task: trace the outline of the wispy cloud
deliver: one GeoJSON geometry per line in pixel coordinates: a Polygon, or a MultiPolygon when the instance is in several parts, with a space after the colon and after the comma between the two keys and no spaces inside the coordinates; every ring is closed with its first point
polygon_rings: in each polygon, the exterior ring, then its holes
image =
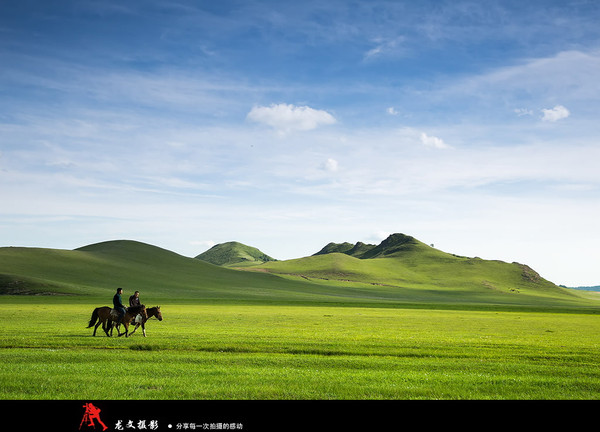
{"type": "Polygon", "coordinates": [[[533,115],[533,111],[529,109],[523,108],[515,108],[513,111],[520,117],[525,116],[529,116],[533,115]]]}
{"type": "MultiPolygon", "coordinates": [[[[446,78],[438,80],[427,90],[418,89],[413,92],[417,102],[434,104],[448,117],[451,113],[462,116],[466,115],[472,118],[498,118],[506,113],[513,113],[526,118],[543,109],[544,121],[554,121],[566,118],[569,112],[564,106],[586,108],[596,104],[598,94],[596,70],[600,70],[600,51],[592,50],[587,52],[579,51],[567,51],[544,57],[522,60],[513,65],[499,67],[463,78],[446,78]],[[563,100],[563,104],[548,108],[548,100],[563,100]]],[[[417,108],[422,112],[420,103],[417,108]]]]}
{"type": "Polygon", "coordinates": [[[374,41],[376,46],[372,48],[365,53],[363,57],[365,61],[373,60],[378,58],[392,55],[397,56],[403,52],[402,42],[406,39],[402,36],[392,38],[376,38],[374,41]]]}

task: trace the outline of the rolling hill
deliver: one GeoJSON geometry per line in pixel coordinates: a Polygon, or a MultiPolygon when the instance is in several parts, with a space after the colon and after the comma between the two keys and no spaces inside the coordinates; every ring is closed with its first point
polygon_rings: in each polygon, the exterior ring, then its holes
{"type": "Polygon", "coordinates": [[[425,298],[434,295],[447,299],[451,297],[490,298],[500,295],[526,297],[532,296],[537,298],[570,297],[574,294],[546,280],[528,266],[523,264],[457,256],[433,248],[410,236],[402,234],[392,234],[377,246],[371,245],[344,243],[338,244],[330,243],[315,255],[298,259],[263,264],[254,268],[276,274],[302,278],[306,280],[369,284],[412,292],[417,298],[425,298]]]}
{"type": "Polygon", "coordinates": [[[164,249],[143,243],[125,240],[98,243],[73,250],[9,247],[0,248],[0,294],[17,295],[21,294],[42,295],[78,295],[104,298],[109,304],[117,287],[122,287],[126,296],[136,290],[141,291],[142,302],[148,299],[176,302],[188,299],[225,299],[232,300],[297,298],[296,291],[301,291],[305,284],[286,280],[271,274],[249,274],[213,265],[197,259],[185,257],[164,249]]]}
{"type": "Polygon", "coordinates": [[[335,251],[287,261],[269,261],[234,269],[183,256],[155,246],[128,240],[107,241],[72,250],[8,247],[0,248],[0,295],[68,295],[71,301],[100,301],[109,304],[116,287],[123,287],[126,297],[135,290],[141,291],[142,302],[150,303],[223,302],[259,302],[263,304],[324,304],[385,306],[430,304],[478,307],[484,305],[530,307],[599,307],[599,303],[548,282],[526,265],[454,256],[430,247],[409,236],[392,235],[379,245],[366,247],[356,256],[335,251]]]}
{"type": "Polygon", "coordinates": [[[222,266],[233,266],[238,267],[248,265],[259,264],[275,260],[258,249],[238,242],[233,241],[216,245],[204,252],[196,256],[197,259],[217,265],[222,266]]]}

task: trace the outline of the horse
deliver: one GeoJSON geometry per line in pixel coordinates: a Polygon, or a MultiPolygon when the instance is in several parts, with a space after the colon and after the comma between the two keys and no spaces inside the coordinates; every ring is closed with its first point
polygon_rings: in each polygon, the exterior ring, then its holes
{"type": "Polygon", "coordinates": [[[107,322],[110,322],[110,316],[113,309],[107,306],[100,307],[95,308],[93,312],[87,328],[93,327],[95,323],[96,324],[94,329],[93,336],[95,336],[98,327],[102,324],[102,328],[108,337],[110,334],[108,333],[107,322]]]}
{"type": "Polygon", "coordinates": [[[141,326],[143,330],[143,336],[146,337],[145,324],[148,319],[154,316],[160,321],[162,321],[162,314],[159,306],[150,308],[146,309],[147,314],[147,318],[145,319],[139,315],[135,317],[135,326],[134,330],[130,334],[130,336],[134,334],[137,329],[141,326]]]}
{"type": "MultiPolygon", "coordinates": [[[[115,314],[111,316],[112,320],[111,326],[116,325],[119,337],[124,334],[128,338],[129,326],[130,324],[135,318],[139,313],[142,317],[142,319],[148,319],[147,310],[144,304],[137,306],[132,306],[127,308],[126,312],[121,321],[118,320],[118,316],[115,314]],[[118,325],[122,323],[125,328],[125,332],[121,333],[118,325]]],[[[112,334],[112,327],[111,329],[111,336],[112,334]]]]}
{"type": "MultiPolygon", "coordinates": [[[[88,328],[92,327],[98,319],[98,322],[95,326],[93,336],[95,336],[97,328],[101,324],[103,325],[103,329],[107,336],[111,336],[112,332],[113,322],[117,322],[119,318],[117,311],[109,307],[106,306],[95,309],[89,322],[88,328]],[[111,332],[109,335],[109,328],[111,332]]],[[[134,306],[127,308],[125,315],[123,317],[122,322],[125,327],[125,332],[123,333],[117,328],[119,337],[124,334],[128,338],[128,331],[130,322],[139,314],[147,320],[148,316],[146,310],[145,305],[138,306],[134,306]]]]}

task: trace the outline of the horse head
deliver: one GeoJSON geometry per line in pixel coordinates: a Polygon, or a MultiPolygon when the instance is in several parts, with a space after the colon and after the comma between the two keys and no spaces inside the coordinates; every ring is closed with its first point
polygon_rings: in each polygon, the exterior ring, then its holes
{"type": "Polygon", "coordinates": [[[162,321],[163,318],[162,315],[160,308],[160,306],[156,306],[156,307],[152,309],[155,309],[155,315],[159,321],[162,321]]]}

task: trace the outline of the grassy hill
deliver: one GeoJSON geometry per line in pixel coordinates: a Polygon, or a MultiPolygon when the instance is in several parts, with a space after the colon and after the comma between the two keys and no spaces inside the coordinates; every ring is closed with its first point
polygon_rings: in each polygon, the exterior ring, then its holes
{"type": "Polygon", "coordinates": [[[121,240],[100,243],[73,250],[10,247],[0,248],[0,294],[43,294],[95,296],[105,298],[109,304],[117,287],[122,287],[126,295],[136,290],[141,291],[142,302],[149,298],[156,300],[182,301],[186,299],[241,299],[272,298],[276,300],[283,298],[292,300],[297,297],[294,293],[306,284],[286,280],[271,274],[249,274],[213,265],[197,259],[185,257],[170,251],[146,244],[133,241],[121,240]],[[282,296],[278,292],[290,292],[282,296]]]}
{"type": "Polygon", "coordinates": [[[284,261],[271,261],[239,270],[214,265],[198,259],[185,257],[155,246],[128,240],[110,241],[87,246],[74,250],[5,247],[0,249],[0,294],[16,295],[20,294],[69,295],[70,301],[97,299],[109,305],[117,286],[122,287],[126,296],[138,289],[144,303],[231,302],[274,304],[321,304],[386,306],[430,304],[478,307],[489,305],[528,307],[598,307],[598,303],[573,290],[563,289],[545,280],[525,265],[454,256],[427,246],[408,236],[396,236],[365,252],[373,258],[360,258],[337,252],[284,261]]]}
{"type": "Polygon", "coordinates": [[[527,265],[475,258],[461,257],[438,250],[404,234],[393,234],[377,246],[364,248],[362,252],[353,257],[351,243],[330,244],[313,256],[298,259],[262,264],[257,269],[294,278],[332,283],[361,283],[406,293],[419,301],[432,301],[436,298],[443,302],[480,300],[500,303],[522,301],[526,303],[552,299],[562,299],[569,301],[577,297],[572,291],[559,287],[543,278],[527,265]]]}
{"type": "Polygon", "coordinates": [[[205,252],[198,255],[196,258],[219,266],[233,266],[238,267],[248,265],[259,264],[275,260],[258,249],[238,242],[233,241],[216,245],[205,252]]]}

